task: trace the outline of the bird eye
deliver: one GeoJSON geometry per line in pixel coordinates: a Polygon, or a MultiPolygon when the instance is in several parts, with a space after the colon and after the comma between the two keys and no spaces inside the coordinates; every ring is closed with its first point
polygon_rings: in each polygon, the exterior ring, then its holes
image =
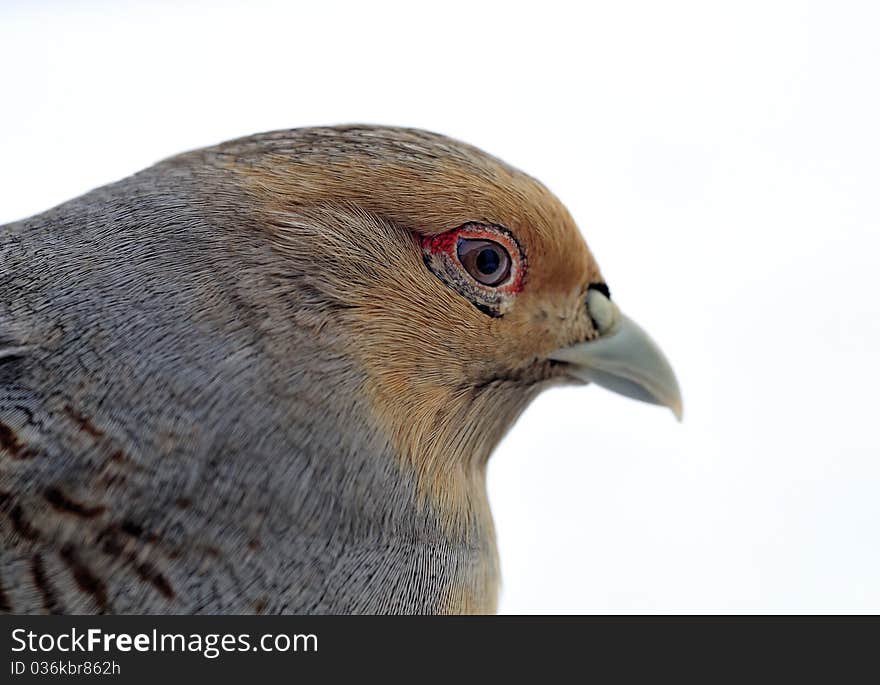
{"type": "Polygon", "coordinates": [[[458,240],[457,253],[459,260],[469,274],[481,284],[489,286],[497,286],[506,280],[510,273],[511,267],[511,258],[507,250],[501,245],[493,241],[481,239],[466,239],[462,238],[458,240]]]}
{"type": "Polygon", "coordinates": [[[485,314],[494,317],[501,317],[513,306],[516,297],[523,289],[527,266],[526,254],[512,232],[500,225],[475,222],[468,222],[446,232],[419,236],[419,241],[425,266],[445,284],[457,292],[485,314]]]}

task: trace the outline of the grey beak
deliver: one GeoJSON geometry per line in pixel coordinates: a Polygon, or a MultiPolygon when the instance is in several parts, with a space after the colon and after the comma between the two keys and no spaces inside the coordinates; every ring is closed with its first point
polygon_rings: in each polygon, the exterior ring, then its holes
{"type": "Polygon", "coordinates": [[[587,307],[600,332],[600,338],[559,350],[550,355],[551,359],[568,363],[570,375],[580,380],[593,382],[612,391],[631,398],[668,407],[680,422],[683,410],[681,394],[676,377],[666,357],[646,332],[633,321],[621,313],[615,305],[599,291],[591,290],[588,295],[587,307]]]}

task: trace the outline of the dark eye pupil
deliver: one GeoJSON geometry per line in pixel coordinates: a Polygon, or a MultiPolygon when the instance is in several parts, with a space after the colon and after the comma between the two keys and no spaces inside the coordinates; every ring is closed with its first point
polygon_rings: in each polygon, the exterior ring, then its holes
{"type": "Polygon", "coordinates": [[[476,259],[476,265],[478,270],[485,275],[490,276],[494,274],[499,269],[501,261],[500,257],[496,251],[490,248],[487,248],[480,251],[476,259]]]}

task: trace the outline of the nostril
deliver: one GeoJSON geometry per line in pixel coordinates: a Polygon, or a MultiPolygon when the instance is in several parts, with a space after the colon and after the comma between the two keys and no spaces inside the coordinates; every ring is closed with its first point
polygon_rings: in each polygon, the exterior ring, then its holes
{"type": "Polygon", "coordinates": [[[595,290],[603,294],[606,298],[611,299],[610,290],[607,284],[603,282],[595,282],[597,283],[592,283],[588,286],[588,290],[595,290]]]}
{"type": "Polygon", "coordinates": [[[601,284],[604,288],[604,293],[601,288],[591,286],[588,290],[586,301],[587,312],[594,326],[600,335],[604,334],[610,331],[614,325],[616,319],[615,308],[607,294],[608,290],[607,286],[601,284]]]}

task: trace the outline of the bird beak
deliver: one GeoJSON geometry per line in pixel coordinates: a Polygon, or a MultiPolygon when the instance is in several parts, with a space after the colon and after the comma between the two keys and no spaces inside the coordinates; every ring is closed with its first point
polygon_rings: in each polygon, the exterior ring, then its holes
{"type": "Polygon", "coordinates": [[[680,422],[682,418],[682,399],[677,379],[665,355],[643,329],[625,315],[603,293],[590,289],[587,299],[587,308],[600,333],[599,338],[556,351],[550,355],[550,359],[567,363],[569,374],[582,381],[593,382],[612,391],[634,399],[668,407],[680,422]]]}

